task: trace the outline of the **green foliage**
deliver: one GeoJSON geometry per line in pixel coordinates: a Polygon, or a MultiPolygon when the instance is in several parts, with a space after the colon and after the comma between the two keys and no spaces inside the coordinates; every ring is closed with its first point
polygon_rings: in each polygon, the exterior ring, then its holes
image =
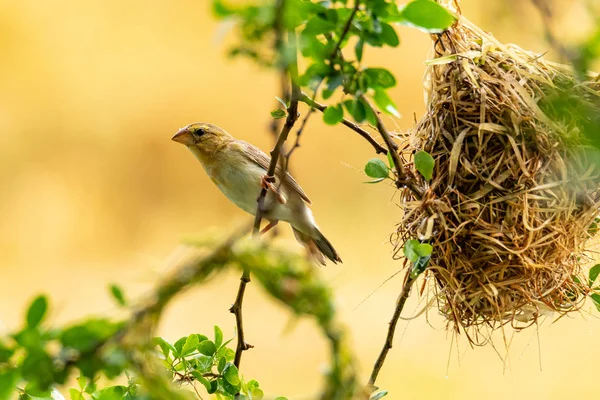
{"type": "Polygon", "coordinates": [[[364,171],[366,175],[372,178],[376,178],[372,181],[366,182],[367,183],[375,183],[380,182],[389,177],[389,169],[383,161],[377,158],[372,158],[374,159],[369,160],[365,166],[364,171]]]}
{"type": "Polygon", "coordinates": [[[406,258],[413,263],[410,275],[413,280],[420,274],[425,271],[430,259],[433,249],[433,247],[428,243],[421,243],[420,241],[413,239],[406,241],[404,248],[404,253],[406,258]]]}
{"type": "Polygon", "coordinates": [[[274,109],[276,110],[272,110],[270,114],[275,119],[279,119],[284,118],[287,116],[287,112],[285,110],[279,109],[274,109]]]}
{"type": "MultiPolygon", "coordinates": [[[[230,49],[230,55],[247,57],[264,66],[283,68],[296,61],[296,49],[302,59],[299,64],[307,67],[293,79],[304,89],[321,89],[314,94],[327,99],[340,90],[342,97],[341,103],[355,121],[375,124],[375,116],[358,97],[364,94],[370,96],[381,110],[396,117],[401,116],[386,90],[396,85],[396,79],[389,69],[362,66],[365,51],[370,47],[396,47],[401,43],[394,26],[397,22],[431,32],[440,32],[453,23],[455,19],[444,8],[429,0],[415,0],[400,8],[392,0],[372,0],[361,2],[361,7],[355,8],[355,2],[344,0],[321,1],[313,0],[286,0],[279,3],[283,6],[277,9],[277,1],[251,1],[242,6],[222,0],[213,0],[213,11],[217,18],[235,21],[238,43],[230,49]],[[297,41],[287,41],[287,32],[297,32],[297,41]],[[348,45],[353,45],[353,52],[341,53],[348,45]]],[[[331,125],[341,122],[344,111],[339,105],[327,107],[323,118],[326,123],[331,125]]],[[[277,112],[274,118],[283,118],[282,114],[277,112]]]]}
{"type": "Polygon", "coordinates": [[[406,5],[402,10],[400,16],[401,18],[398,22],[406,25],[415,27],[430,33],[440,33],[454,22],[455,18],[443,7],[431,0],[415,0],[406,5]]]}
{"type": "Polygon", "coordinates": [[[415,154],[414,159],[414,163],[415,167],[419,173],[428,181],[432,179],[435,161],[433,157],[428,153],[424,151],[420,151],[415,154]]]}

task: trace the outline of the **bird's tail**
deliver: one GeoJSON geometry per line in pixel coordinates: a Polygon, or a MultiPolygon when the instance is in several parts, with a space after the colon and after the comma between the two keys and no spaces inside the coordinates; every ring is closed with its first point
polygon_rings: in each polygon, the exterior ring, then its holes
{"type": "Polygon", "coordinates": [[[327,238],[326,238],[315,226],[311,235],[306,234],[292,227],[295,236],[299,243],[301,243],[306,249],[309,255],[316,261],[322,265],[325,265],[325,256],[334,263],[342,262],[342,261],[339,255],[327,238]]]}

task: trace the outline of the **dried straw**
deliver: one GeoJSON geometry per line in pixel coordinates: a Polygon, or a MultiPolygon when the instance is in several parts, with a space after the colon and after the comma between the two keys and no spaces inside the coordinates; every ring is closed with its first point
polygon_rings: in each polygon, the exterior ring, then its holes
{"type": "Polygon", "coordinates": [[[600,85],[595,81],[577,82],[568,67],[546,61],[540,56],[513,45],[504,45],[461,16],[453,28],[434,37],[435,60],[430,61],[426,78],[428,105],[426,114],[409,134],[404,156],[414,175],[427,190],[421,200],[406,189],[403,195],[404,216],[393,239],[399,258],[405,240],[417,238],[430,241],[434,248],[427,274],[437,297],[439,310],[449,321],[448,327],[465,331],[472,343],[485,344],[489,338],[484,333],[508,324],[518,329],[533,325],[540,316],[554,312],[562,314],[578,310],[588,291],[582,269],[584,243],[591,237],[590,227],[598,214],[600,172],[583,145],[576,114],[566,118],[553,110],[546,100],[557,91],[566,88],[591,104],[600,105],[600,85]],[[424,182],[411,163],[412,155],[421,149],[430,153],[436,159],[432,182],[424,182]]]}

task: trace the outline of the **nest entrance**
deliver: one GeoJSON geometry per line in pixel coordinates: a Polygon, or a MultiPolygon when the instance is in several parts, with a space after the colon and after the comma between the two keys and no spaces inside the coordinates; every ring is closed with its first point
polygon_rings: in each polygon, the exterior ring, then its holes
{"type": "Polygon", "coordinates": [[[410,166],[410,155],[423,149],[435,158],[435,168],[432,181],[426,184],[417,172],[413,172],[427,190],[423,198],[418,199],[406,189],[402,198],[405,213],[395,236],[395,245],[399,251],[407,239],[430,240],[434,248],[428,273],[432,274],[440,311],[455,329],[463,328],[473,342],[485,342],[478,333],[480,328],[495,329],[508,323],[519,329],[535,323],[540,316],[553,312],[565,313],[578,310],[586,296],[585,278],[582,273],[583,245],[591,237],[590,228],[598,214],[600,171],[583,144],[580,126],[586,117],[573,112],[565,113],[552,100],[556,93],[573,93],[600,113],[600,85],[595,81],[577,82],[569,68],[546,61],[540,56],[511,45],[503,45],[462,17],[455,26],[436,37],[434,48],[435,56],[428,68],[426,84],[429,93],[427,112],[407,138],[408,146],[405,151],[410,166]]]}

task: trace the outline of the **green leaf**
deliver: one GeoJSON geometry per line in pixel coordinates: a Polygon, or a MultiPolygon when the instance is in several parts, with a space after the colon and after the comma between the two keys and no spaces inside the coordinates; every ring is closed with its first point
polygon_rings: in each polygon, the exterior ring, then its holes
{"type": "Polygon", "coordinates": [[[593,302],[599,312],[600,310],[600,294],[595,293],[589,296],[592,298],[593,302]]]}
{"type": "Polygon", "coordinates": [[[232,15],[235,14],[235,10],[229,6],[225,4],[222,0],[213,0],[212,5],[212,10],[214,14],[217,18],[224,18],[232,15]]]}
{"type": "Polygon", "coordinates": [[[211,384],[209,380],[202,375],[199,371],[195,370],[191,372],[191,373],[194,378],[203,384],[207,391],[210,391],[211,387],[211,384]]]}
{"type": "Polygon", "coordinates": [[[401,115],[397,109],[394,103],[384,90],[379,89],[375,91],[373,98],[378,107],[385,112],[398,118],[401,118],[401,115]]]}
{"type": "Polygon", "coordinates": [[[27,312],[27,316],[26,318],[27,322],[27,326],[31,328],[36,328],[40,324],[44,317],[48,308],[48,304],[46,296],[40,295],[33,300],[27,312]]]}
{"type": "Polygon", "coordinates": [[[324,110],[323,114],[323,118],[324,122],[330,125],[334,125],[338,123],[343,120],[344,113],[341,105],[334,106],[329,106],[324,110]]]}
{"type": "Polygon", "coordinates": [[[433,157],[428,153],[424,151],[420,151],[414,155],[414,163],[415,167],[427,181],[431,180],[433,173],[435,161],[433,157]]]}
{"type": "Polygon", "coordinates": [[[208,356],[201,354],[194,357],[195,363],[196,361],[197,369],[203,372],[209,372],[213,366],[213,360],[212,356],[208,356]]]}
{"type": "Polygon", "coordinates": [[[369,160],[365,166],[364,171],[366,175],[372,178],[377,178],[384,179],[389,176],[389,171],[387,167],[383,161],[377,158],[374,158],[369,160]]]}
{"type": "Polygon", "coordinates": [[[376,393],[374,393],[370,396],[369,400],[378,400],[382,398],[388,394],[388,392],[387,390],[383,390],[376,393]]]}
{"type": "Polygon", "coordinates": [[[216,351],[216,347],[214,343],[212,341],[208,340],[203,340],[205,341],[200,342],[198,346],[197,345],[198,350],[200,353],[208,356],[212,356],[216,351]]]}
{"type": "Polygon", "coordinates": [[[90,319],[79,324],[68,328],[63,331],[60,337],[63,346],[75,349],[81,352],[85,352],[91,350],[98,344],[114,334],[119,330],[122,324],[118,323],[114,323],[105,319],[90,319]]]}
{"type": "Polygon", "coordinates": [[[154,337],[153,339],[153,343],[158,346],[160,347],[161,351],[165,357],[166,359],[168,356],[170,351],[172,351],[174,355],[176,353],[176,349],[170,344],[161,337],[154,337]]]}
{"type": "Polygon", "coordinates": [[[420,257],[426,257],[431,255],[433,249],[431,245],[427,243],[420,243],[420,241],[413,239],[406,241],[404,248],[404,253],[406,258],[412,262],[416,262],[420,257]]]}
{"type": "Polygon", "coordinates": [[[399,38],[396,32],[392,26],[386,23],[381,23],[381,30],[380,37],[383,42],[389,46],[393,47],[397,47],[400,42],[399,38]]]}
{"type": "Polygon", "coordinates": [[[121,288],[115,284],[110,285],[110,291],[117,304],[121,306],[126,306],[126,301],[123,293],[121,288]]]}
{"type": "Polygon", "coordinates": [[[0,400],[6,400],[11,399],[13,394],[15,393],[15,387],[19,379],[19,372],[16,370],[9,370],[5,372],[0,372],[0,400]]]}
{"type": "Polygon", "coordinates": [[[364,43],[363,39],[359,39],[355,46],[355,52],[357,60],[360,63],[362,61],[364,49],[364,43]]]}
{"type": "Polygon", "coordinates": [[[225,380],[231,384],[231,385],[236,386],[240,385],[240,381],[239,374],[237,367],[233,364],[231,363],[227,363],[224,368],[222,374],[225,380]]]}
{"type": "Polygon", "coordinates": [[[424,272],[428,264],[431,257],[429,255],[421,257],[419,257],[416,262],[413,263],[413,267],[410,273],[410,277],[415,280],[418,276],[418,275],[424,272]]]}
{"type": "Polygon", "coordinates": [[[210,389],[207,389],[207,391],[210,395],[211,394],[215,393],[218,388],[218,382],[215,378],[215,380],[210,381],[210,389]]]}
{"type": "MultiPolygon", "coordinates": [[[[0,340],[0,364],[2,364],[8,362],[14,353],[15,350],[6,346],[6,345],[2,343],[1,338],[0,340]]],[[[1,396],[0,399],[2,399],[1,396]]]]}
{"type": "Polygon", "coordinates": [[[406,242],[404,246],[404,254],[406,258],[412,262],[413,262],[417,261],[419,256],[414,248],[420,244],[419,240],[411,239],[406,242]]]}
{"type": "Polygon", "coordinates": [[[274,109],[276,110],[272,110],[270,114],[275,119],[279,119],[284,118],[287,116],[287,112],[285,110],[279,109],[274,109]]]}
{"type": "Polygon", "coordinates": [[[589,274],[589,286],[591,287],[593,285],[600,274],[600,264],[596,264],[590,269],[589,274]]]}
{"type": "Polygon", "coordinates": [[[385,180],[385,178],[377,178],[379,179],[375,179],[371,181],[363,182],[364,183],[369,184],[373,184],[378,183],[385,180]]]}
{"type": "Polygon", "coordinates": [[[396,85],[396,80],[392,73],[386,69],[382,68],[368,68],[363,71],[363,74],[367,77],[370,87],[375,88],[388,88],[392,87],[396,85]]]}
{"type": "Polygon", "coordinates": [[[116,386],[111,386],[100,390],[94,394],[94,400],[121,400],[125,394],[128,389],[124,386],[118,385],[116,386]]]}
{"type": "Polygon", "coordinates": [[[362,102],[354,100],[347,100],[343,103],[349,113],[351,114],[356,122],[361,122],[365,120],[366,114],[365,106],[362,102]]]}
{"type": "Polygon", "coordinates": [[[84,398],[81,392],[75,388],[70,388],[69,391],[70,399],[73,400],[84,400],[84,398]]]}
{"type": "Polygon", "coordinates": [[[316,35],[328,33],[334,31],[336,28],[336,24],[330,21],[324,19],[317,15],[311,18],[307,23],[301,34],[308,35],[312,35],[316,36],[316,35]]]}
{"type": "Polygon", "coordinates": [[[216,325],[215,324],[214,329],[215,340],[214,342],[215,346],[217,349],[221,347],[221,345],[223,342],[223,333],[220,327],[216,325]]]}
{"type": "Polygon", "coordinates": [[[444,7],[430,0],[416,0],[407,4],[402,10],[401,14],[403,21],[401,21],[402,24],[415,27],[430,33],[440,33],[453,24],[455,19],[444,7]]]}
{"type": "Polygon", "coordinates": [[[196,334],[192,334],[190,335],[189,335],[185,343],[182,348],[181,352],[181,356],[185,356],[194,352],[198,346],[199,344],[199,339],[197,335],[196,334]]]}
{"type": "Polygon", "coordinates": [[[217,367],[218,372],[222,374],[224,369],[227,364],[227,361],[225,357],[221,357],[219,360],[217,367]]]}

